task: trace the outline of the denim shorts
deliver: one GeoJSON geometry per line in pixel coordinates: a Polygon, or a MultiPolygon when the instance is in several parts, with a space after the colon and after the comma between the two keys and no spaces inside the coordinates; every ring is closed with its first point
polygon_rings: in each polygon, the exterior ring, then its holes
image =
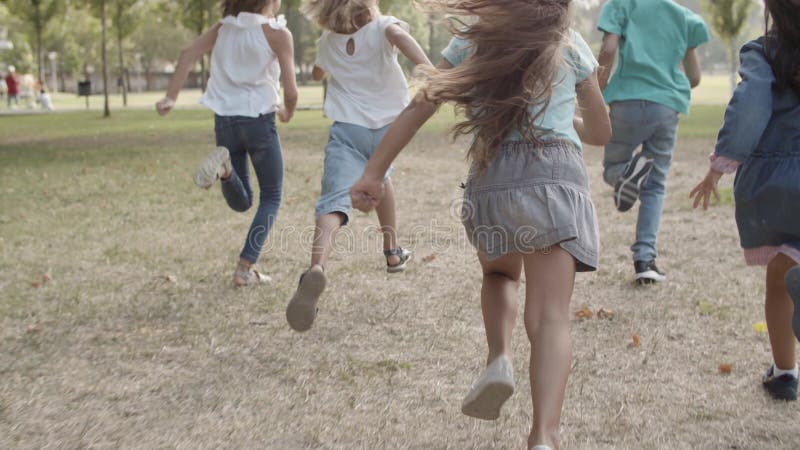
{"type": "MultiPolygon", "coordinates": [[[[343,225],[349,222],[352,209],[349,191],[352,186],[362,175],[368,160],[388,129],[389,125],[379,129],[371,129],[357,125],[339,122],[334,122],[330,129],[328,143],[325,150],[324,168],[321,183],[321,195],[316,205],[315,212],[316,217],[333,213],[342,213],[345,217],[343,225]]],[[[390,167],[385,176],[385,180],[389,178],[392,169],[390,167]]]]}
{"type": "Polygon", "coordinates": [[[491,260],[510,253],[522,253],[547,252],[552,246],[559,245],[577,260],[577,271],[593,271],[598,267],[599,233],[594,207],[590,197],[587,172],[581,152],[568,142],[558,141],[539,146],[523,142],[507,142],[483,172],[474,163],[466,184],[461,218],[471,243],[491,260]]]}

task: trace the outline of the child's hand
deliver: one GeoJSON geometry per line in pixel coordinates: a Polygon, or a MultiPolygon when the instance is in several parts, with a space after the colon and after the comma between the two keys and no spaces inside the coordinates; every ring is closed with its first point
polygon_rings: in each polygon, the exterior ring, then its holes
{"type": "Polygon", "coordinates": [[[283,123],[288,123],[291,119],[294,116],[288,112],[286,108],[282,107],[281,106],[277,112],[278,119],[283,123]]]}
{"type": "Polygon", "coordinates": [[[693,209],[697,209],[702,200],[704,210],[707,210],[709,205],[711,194],[713,194],[717,202],[720,200],[719,193],[717,187],[719,180],[724,173],[710,169],[703,181],[702,181],[690,192],[690,198],[694,197],[693,209]]]}
{"type": "Polygon", "coordinates": [[[156,109],[160,116],[164,116],[169,113],[174,106],[175,105],[175,101],[167,97],[164,97],[156,103],[156,109]]]}
{"type": "Polygon", "coordinates": [[[363,175],[352,187],[350,191],[351,200],[353,207],[364,212],[367,212],[376,207],[377,207],[384,195],[384,184],[382,179],[374,179],[363,175]]]}

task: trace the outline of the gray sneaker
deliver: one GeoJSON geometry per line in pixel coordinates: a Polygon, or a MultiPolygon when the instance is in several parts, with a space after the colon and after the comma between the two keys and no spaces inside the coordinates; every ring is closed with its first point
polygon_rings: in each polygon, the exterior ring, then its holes
{"type": "Polygon", "coordinates": [[[500,410],[502,406],[514,392],[515,386],[511,361],[502,354],[489,364],[482,372],[463,401],[461,410],[464,415],[485,420],[496,420],[499,416],[500,410]]]}
{"type": "Polygon", "coordinates": [[[321,266],[315,265],[308,270],[301,276],[297,290],[287,306],[286,313],[287,322],[295,331],[302,332],[309,330],[313,324],[317,314],[317,303],[326,286],[327,280],[324,270],[321,266]]]}
{"type": "Polygon", "coordinates": [[[194,176],[194,181],[197,186],[204,189],[209,189],[213,184],[227,173],[231,173],[232,171],[230,156],[228,149],[220,146],[213,150],[197,169],[194,176]]]}

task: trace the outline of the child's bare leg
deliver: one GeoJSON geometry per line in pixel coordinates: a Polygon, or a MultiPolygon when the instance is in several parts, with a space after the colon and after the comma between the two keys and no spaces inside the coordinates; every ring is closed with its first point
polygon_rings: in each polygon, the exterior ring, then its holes
{"type": "Polygon", "coordinates": [[[311,267],[318,265],[326,267],[330,255],[332,251],[335,237],[344,220],[343,214],[339,213],[330,213],[318,217],[315,224],[315,230],[311,256],[311,267]]]}
{"type": "Polygon", "coordinates": [[[791,323],[794,306],[784,284],[784,277],[786,272],[795,265],[794,261],[782,254],[778,254],[767,266],[765,313],[774,362],[778,369],[789,370],[795,368],[795,338],[792,330],[791,323]]]}
{"type": "MultiPolygon", "coordinates": [[[[383,249],[388,250],[395,249],[399,246],[397,237],[396,226],[395,195],[393,185],[390,179],[387,179],[384,184],[385,188],[385,193],[384,197],[376,208],[376,212],[378,217],[383,237],[383,249]]],[[[394,265],[400,263],[400,257],[395,255],[387,257],[387,264],[394,265]]]]}
{"type": "Polygon", "coordinates": [[[488,347],[487,365],[501,355],[507,355],[511,360],[511,346],[512,334],[517,315],[517,302],[515,297],[518,289],[522,266],[522,257],[518,254],[510,254],[491,261],[483,254],[479,252],[479,258],[483,271],[483,278],[481,294],[481,304],[488,347]]]}
{"type": "Polygon", "coordinates": [[[540,252],[524,256],[524,264],[526,276],[526,300],[524,316],[527,334],[531,343],[530,378],[533,408],[533,422],[528,441],[529,446],[544,444],[556,449],[560,446],[559,429],[561,412],[572,359],[569,306],[573,290],[576,267],[575,259],[558,245],[546,254],[540,252]]]}

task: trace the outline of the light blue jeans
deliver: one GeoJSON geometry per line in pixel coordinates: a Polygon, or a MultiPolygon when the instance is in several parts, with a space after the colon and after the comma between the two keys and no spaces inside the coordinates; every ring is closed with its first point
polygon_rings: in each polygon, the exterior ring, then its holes
{"type": "Polygon", "coordinates": [[[647,179],[642,186],[640,194],[640,204],[636,232],[636,240],[631,248],[634,261],[648,261],[657,258],[656,240],[665,196],[667,174],[670,168],[676,140],[678,121],[678,112],[666,106],[643,100],[612,102],[610,109],[612,136],[605,148],[604,161],[604,180],[612,187],[621,176],[639,146],[645,157],[654,159],[654,166],[647,179]]]}

